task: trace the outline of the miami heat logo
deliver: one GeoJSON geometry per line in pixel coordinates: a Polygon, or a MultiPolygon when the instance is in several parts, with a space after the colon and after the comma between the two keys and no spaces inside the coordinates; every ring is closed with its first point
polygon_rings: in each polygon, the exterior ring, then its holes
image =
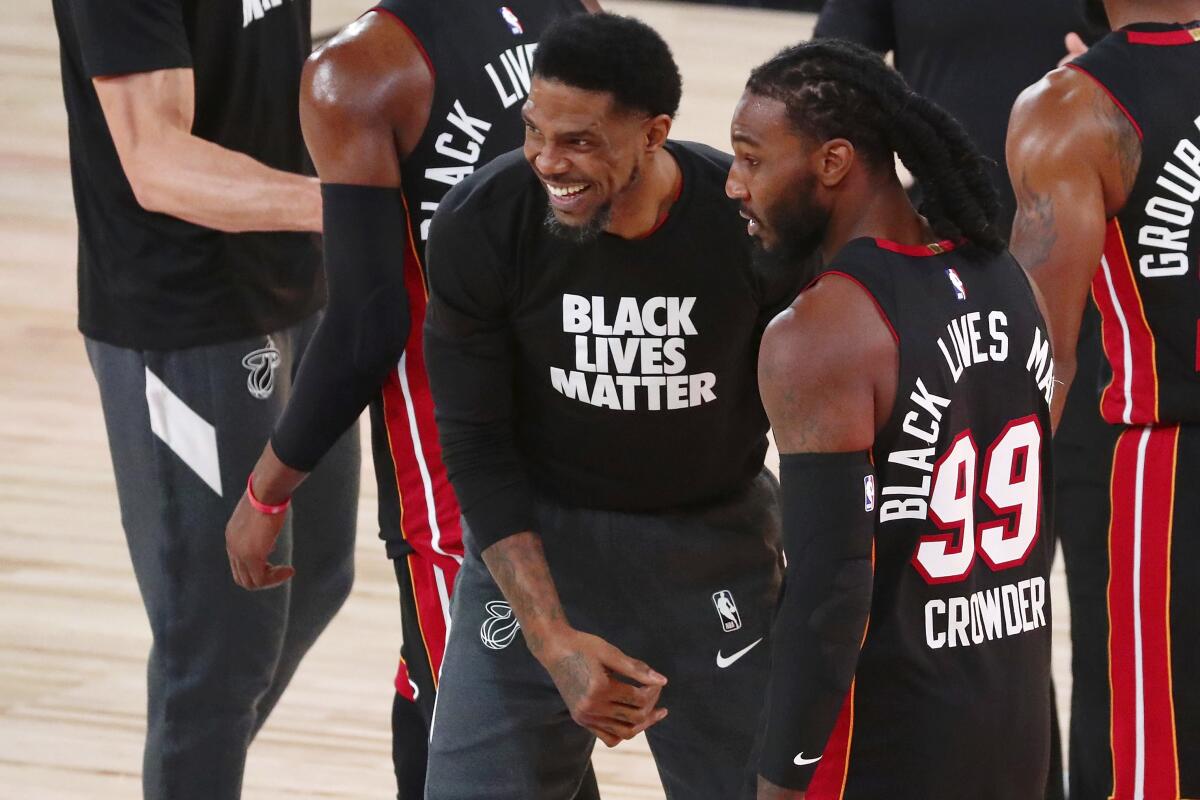
{"type": "Polygon", "coordinates": [[[481,625],[480,634],[481,640],[485,647],[494,650],[501,650],[507,647],[513,641],[520,629],[520,625],[513,615],[510,605],[503,601],[492,601],[484,605],[489,617],[481,625]]]}
{"type": "Polygon", "coordinates": [[[275,373],[282,357],[269,336],[266,346],[251,352],[244,356],[241,363],[250,373],[247,378],[247,387],[250,394],[256,399],[265,400],[273,394],[275,373]]]}
{"type": "Polygon", "coordinates": [[[524,31],[523,26],[519,19],[513,11],[506,6],[499,7],[499,13],[514,35],[521,35],[524,31]]]}

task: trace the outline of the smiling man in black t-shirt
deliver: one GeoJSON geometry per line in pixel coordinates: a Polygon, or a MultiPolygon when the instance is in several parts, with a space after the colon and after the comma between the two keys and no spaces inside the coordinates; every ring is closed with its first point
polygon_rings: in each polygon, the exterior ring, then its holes
{"type": "MultiPolygon", "coordinates": [[[[79,230],[79,324],[100,390],[126,537],[153,636],[148,673],[148,715],[143,781],[146,798],[222,800],[239,796],[247,746],[280,696],[301,657],[340,606],[350,588],[357,498],[358,443],[351,432],[295,498],[296,512],[285,525],[276,554],[303,576],[286,588],[251,596],[231,582],[222,532],[254,463],[291,391],[292,372],[315,327],[325,294],[318,243],[322,209],[318,182],[312,178],[299,127],[297,100],[301,66],[310,49],[309,0],[248,0],[237,2],[54,0],[79,230]]],[[[260,513],[281,513],[287,508],[260,504],[260,513]]]]}
{"type": "Polygon", "coordinates": [[[597,14],[558,21],[541,38],[527,103],[525,151],[501,156],[447,194],[434,218],[427,249],[431,293],[425,328],[427,365],[445,462],[465,517],[466,556],[458,578],[430,748],[427,798],[569,798],[582,777],[596,737],[612,746],[645,730],[668,795],[696,800],[733,798],[753,778],[746,769],[765,680],[768,624],[780,583],[775,479],[763,471],[767,425],[755,382],[757,343],[767,319],[796,293],[793,285],[769,285],[754,276],[742,220],[722,189],[730,158],[708,147],[667,139],[680,96],[680,78],[667,46],[655,32],[633,19],[597,14]]]}

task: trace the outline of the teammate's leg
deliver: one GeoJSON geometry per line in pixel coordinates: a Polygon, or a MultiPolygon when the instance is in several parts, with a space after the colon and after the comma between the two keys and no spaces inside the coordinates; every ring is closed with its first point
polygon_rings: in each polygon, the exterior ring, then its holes
{"type": "Polygon", "coordinates": [[[1111,458],[1112,441],[1091,448],[1055,446],[1055,528],[1062,547],[1070,605],[1072,670],[1071,713],[1068,741],[1068,776],[1071,800],[1105,800],[1111,792],[1112,774],[1109,722],[1109,680],[1107,666],[1108,626],[1106,598],[1108,579],[1109,477],[1107,465],[1111,458]]]}
{"type": "MultiPolygon", "coordinates": [[[[628,540],[638,557],[628,563],[627,591],[633,596],[635,581],[644,604],[637,617],[655,619],[654,634],[635,652],[669,678],[660,702],[671,711],[666,719],[646,732],[669,800],[722,800],[753,795],[755,776],[750,761],[769,669],[769,632],[780,589],[779,528],[776,482],[766,473],[743,496],[701,513],[647,519],[642,541],[628,540]]],[[[620,633],[614,633],[614,644],[620,645],[620,633]]]]}
{"type": "Polygon", "coordinates": [[[429,751],[426,797],[430,800],[473,800],[485,796],[492,800],[570,800],[584,787],[594,737],[573,721],[548,674],[527,649],[517,623],[482,561],[468,552],[455,586],[452,624],[442,667],[429,751]]]}
{"type": "MultiPolygon", "coordinates": [[[[1187,649],[1195,647],[1195,631],[1180,639],[1195,611],[1176,599],[1195,596],[1195,564],[1176,560],[1195,553],[1182,526],[1197,521],[1193,509],[1195,494],[1191,486],[1179,487],[1177,464],[1181,439],[1179,426],[1126,428],[1117,441],[1114,454],[1111,490],[1112,512],[1109,541],[1110,571],[1108,606],[1110,624],[1109,653],[1114,800],[1174,800],[1180,797],[1181,733],[1197,721],[1179,701],[1187,696],[1173,693],[1173,670],[1191,665],[1187,649]]],[[[1190,460],[1191,447],[1184,447],[1184,460],[1190,460]]],[[[1187,681],[1191,676],[1178,674],[1179,681],[1187,681]]]]}
{"type": "Polygon", "coordinates": [[[1200,561],[1200,494],[1195,490],[1200,476],[1200,426],[1180,426],[1179,433],[1170,555],[1169,618],[1171,650],[1172,693],[1176,755],[1179,772],[1179,798],[1200,798],[1200,583],[1197,578],[1200,561]]]}
{"type": "MultiPolygon", "coordinates": [[[[231,798],[239,796],[246,748],[259,720],[255,706],[272,685],[287,619],[290,586],[262,592],[245,592],[230,578],[222,531],[278,412],[277,404],[249,395],[241,357],[257,343],[247,342],[167,352],[138,352],[90,341],[87,348],[100,388],[125,532],[154,640],[148,666],[148,719],[143,781],[147,798],[231,798]]],[[[275,556],[286,563],[291,557],[291,524],[286,523],[275,556]]]]}

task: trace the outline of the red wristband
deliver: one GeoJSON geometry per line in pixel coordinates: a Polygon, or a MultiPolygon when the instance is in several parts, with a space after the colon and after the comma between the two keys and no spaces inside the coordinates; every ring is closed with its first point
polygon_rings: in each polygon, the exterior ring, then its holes
{"type": "Polygon", "coordinates": [[[290,497],[280,504],[272,505],[264,503],[257,499],[254,494],[252,481],[253,475],[248,476],[246,492],[247,498],[252,508],[261,513],[269,515],[276,515],[284,512],[289,508],[291,501],[290,497]]]}

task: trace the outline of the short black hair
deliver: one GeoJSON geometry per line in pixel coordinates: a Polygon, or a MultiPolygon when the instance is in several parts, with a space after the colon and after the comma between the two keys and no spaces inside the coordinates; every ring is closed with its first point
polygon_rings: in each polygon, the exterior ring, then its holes
{"type": "Polygon", "coordinates": [[[846,40],[820,39],[789,47],[752,71],[747,87],[749,93],[782,101],[794,129],[824,141],[836,138],[847,138],[872,166],[891,168],[895,152],[922,187],[922,212],[938,234],[954,239],[965,238],[989,251],[1000,252],[1006,245],[998,229],[999,199],[987,173],[987,163],[959,122],[933,102],[911,90],[902,77],[876,53],[846,40]]]}
{"type": "Polygon", "coordinates": [[[637,19],[608,13],[572,15],[556,21],[542,35],[535,56],[533,70],[535,76],[560,82],[580,89],[610,93],[619,107],[629,111],[640,111],[652,116],[665,114],[673,118],[677,112],[682,90],[682,79],[669,47],[654,29],[637,19]]]}

